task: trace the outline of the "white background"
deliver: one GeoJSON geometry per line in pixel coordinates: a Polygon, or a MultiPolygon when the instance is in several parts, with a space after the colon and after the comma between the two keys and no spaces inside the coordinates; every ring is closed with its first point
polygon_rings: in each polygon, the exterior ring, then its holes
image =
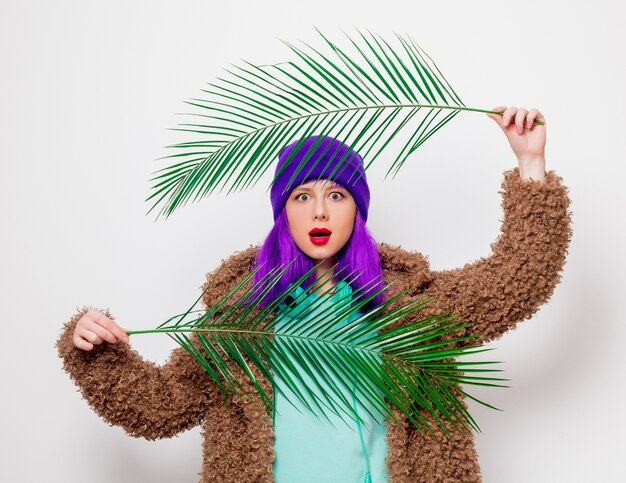
{"type": "MultiPolygon", "coordinates": [[[[227,197],[216,196],[182,209],[166,221],[145,216],[150,174],[160,167],[165,145],[184,136],[167,130],[185,119],[174,114],[191,111],[182,101],[194,97],[228,65],[244,59],[261,64],[288,60],[291,54],[278,40],[319,42],[312,25],[340,40],[340,28],[364,27],[387,37],[394,31],[410,34],[434,59],[467,106],[490,108],[501,104],[540,108],[548,122],[547,166],[563,177],[573,201],[574,236],[562,280],[550,302],[531,320],[493,344],[498,349],[488,354],[503,362],[513,388],[473,391],[504,412],[471,407],[482,429],[476,441],[485,482],[626,482],[623,405],[626,331],[619,306],[625,295],[625,173],[625,8],[620,1],[430,2],[333,2],[83,1],[0,1],[0,244],[0,319],[3,331],[0,448],[0,480],[9,482],[177,482],[196,481],[202,460],[199,428],[169,440],[150,442],[129,437],[120,429],[107,426],[89,408],[62,369],[53,346],[63,324],[84,304],[110,308],[120,324],[132,329],[151,328],[194,301],[205,274],[232,252],[260,242],[272,225],[265,180],[252,191],[227,197]]],[[[396,180],[383,182],[375,166],[370,175],[372,202],[369,225],[375,238],[428,254],[433,269],[452,268],[489,254],[502,220],[499,191],[503,172],[517,162],[497,125],[482,114],[462,113],[417,151],[396,180]]],[[[174,345],[166,336],[133,336],[132,344],[145,358],[162,363],[174,345]]]]}

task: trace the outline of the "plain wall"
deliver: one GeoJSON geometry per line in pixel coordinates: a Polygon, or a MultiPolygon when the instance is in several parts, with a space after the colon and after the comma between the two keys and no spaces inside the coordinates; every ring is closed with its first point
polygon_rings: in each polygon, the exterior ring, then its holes
{"type": "MultiPolygon", "coordinates": [[[[485,482],[626,482],[623,408],[626,328],[618,312],[625,293],[624,221],[625,129],[624,4],[618,1],[436,2],[299,2],[2,1],[0,19],[0,208],[0,319],[3,323],[0,480],[64,482],[196,481],[202,460],[199,427],[174,439],[152,442],[135,439],[106,424],[91,411],[61,367],[54,345],[62,326],[83,304],[110,309],[121,325],[133,330],[152,328],[194,301],[206,274],[230,253],[261,241],[272,225],[265,178],[254,190],[226,197],[217,195],[182,209],[166,221],[145,216],[150,174],[165,164],[155,159],[166,154],[164,146],[186,136],[167,130],[186,119],[175,114],[192,110],[182,102],[195,96],[233,62],[273,63],[293,58],[279,39],[320,43],[313,25],[336,39],[360,26],[389,37],[392,32],[408,33],[431,55],[467,106],[489,108],[502,104],[540,108],[548,124],[547,167],[562,176],[572,199],[574,234],[561,284],[535,317],[491,345],[497,349],[488,355],[503,362],[511,389],[471,389],[472,393],[504,410],[499,412],[472,405],[471,410],[483,431],[475,436],[485,482]]],[[[382,182],[383,161],[370,175],[372,202],[369,226],[377,239],[426,253],[433,269],[452,268],[489,254],[502,220],[499,191],[503,172],[517,164],[501,130],[483,114],[462,113],[414,154],[396,179],[382,182]]],[[[174,344],[167,336],[133,336],[131,345],[147,359],[163,363],[174,344]]]]}

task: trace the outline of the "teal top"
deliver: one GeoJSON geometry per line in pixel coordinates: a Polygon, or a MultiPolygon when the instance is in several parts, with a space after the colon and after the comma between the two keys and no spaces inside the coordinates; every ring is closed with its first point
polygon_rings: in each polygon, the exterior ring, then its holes
{"type": "MultiPolygon", "coordinates": [[[[353,404],[345,410],[354,412],[351,418],[344,413],[341,417],[327,411],[328,419],[318,417],[298,402],[294,395],[285,388],[284,381],[275,375],[273,424],[276,438],[274,443],[275,455],[273,470],[276,483],[340,482],[345,483],[386,483],[388,476],[385,460],[387,451],[386,428],[384,417],[371,408],[367,411],[357,403],[352,390],[342,389],[343,397],[353,404]],[[290,401],[279,391],[277,387],[286,393],[290,401]],[[360,417],[361,422],[357,421],[354,413],[360,417]],[[373,418],[369,411],[378,417],[373,418]]],[[[338,282],[332,295],[304,294],[302,287],[291,288],[295,302],[288,306],[284,303],[280,305],[275,330],[297,323],[305,324],[313,315],[330,308],[335,310],[342,305],[350,303],[352,288],[344,282],[338,282]]],[[[362,315],[358,311],[342,319],[338,319],[333,323],[342,326],[362,315]]],[[[337,384],[332,370],[326,373],[337,384]]],[[[298,361],[291,360],[295,368],[301,367],[298,361]]],[[[312,384],[307,384],[308,389],[316,389],[312,384]]],[[[303,373],[305,383],[311,382],[303,373]]],[[[372,337],[373,332],[363,337],[372,337]]],[[[301,393],[304,388],[297,386],[301,393]]]]}

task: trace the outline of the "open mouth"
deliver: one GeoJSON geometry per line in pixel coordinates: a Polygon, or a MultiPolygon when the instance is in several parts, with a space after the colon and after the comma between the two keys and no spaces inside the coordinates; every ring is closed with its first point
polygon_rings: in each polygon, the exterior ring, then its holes
{"type": "Polygon", "coordinates": [[[322,245],[328,242],[330,238],[332,232],[330,230],[323,228],[313,228],[309,233],[309,237],[312,243],[318,245],[322,245]]]}

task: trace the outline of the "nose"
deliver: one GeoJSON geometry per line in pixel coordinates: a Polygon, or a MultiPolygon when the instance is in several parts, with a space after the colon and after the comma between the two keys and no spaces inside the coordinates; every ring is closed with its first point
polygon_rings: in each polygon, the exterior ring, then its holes
{"type": "Polygon", "coordinates": [[[314,220],[319,221],[326,221],[328,218],[328,213],[327,209],[326,202],[323,197],[317,197],[316,201],[314,205],[314,210],[313,217],[314,215],[314,220]]]}

